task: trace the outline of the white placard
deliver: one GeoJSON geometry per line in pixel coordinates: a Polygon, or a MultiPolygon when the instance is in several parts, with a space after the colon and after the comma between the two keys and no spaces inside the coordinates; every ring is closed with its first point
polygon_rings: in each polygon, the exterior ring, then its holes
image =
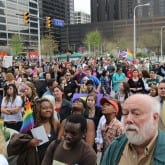
{"type": "Polygon", "coordinates": [[[4,68],[8,68],[8,67],[12,66],[12,64],[13,56],[4,56],[3,61],[3,66],[4,68]]]}
{"type": "Polygon", "coordinates": [[[41,126],[31,129],[32,134],[34,138],[35,138],[43,141],[38,144],[41,145],[49,141],[49,140],[47,136],[46,132],[44,128],[44,126],[41,126]]]}

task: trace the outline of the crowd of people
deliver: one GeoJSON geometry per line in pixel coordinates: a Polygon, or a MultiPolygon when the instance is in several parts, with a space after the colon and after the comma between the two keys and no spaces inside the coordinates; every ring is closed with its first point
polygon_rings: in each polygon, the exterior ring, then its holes
{"type": "MultiPolygon", "coordinates": [[[[137,164],[141,165],[148,164],[165,164],[165,160],[163,156],[165,149],[164,137],[165,123],[165,64],[158,68],[152,65],[148,59],[144,61],[136,61],[132,63],[124,60],[116,61],[110,58],[100,59],[86,58],[78,61],[64,62],[57,61],[53,62],[43,62],[41,66],[35,66],[25,65],[16,62],[14,66],[7,68],[1,67],[0,88],[1,118],[4,122],[4,127],[15,130],[17,133],[11,135],[10,139],[6,144],[6,151],[2,150],[0,145],[0,161],[2,165],[13,164],[14,161],[17,165],[22,165],[22,161],[26,165],[46,165],[62,163],[66,164],[93,165],[99,164],[106,165],[118,165],[137,164]],[[20,131],[24,122],[24,116],[26,109],[27,102],[30,102],[34,123],[33,128],[43,127],[42,133],[47,135],[47,142],[42,143],[42,138],[35,138],[30,128],[25,132],[20,131]]],[[[4,136],[0,134],[0,137],[4,136]]]]}

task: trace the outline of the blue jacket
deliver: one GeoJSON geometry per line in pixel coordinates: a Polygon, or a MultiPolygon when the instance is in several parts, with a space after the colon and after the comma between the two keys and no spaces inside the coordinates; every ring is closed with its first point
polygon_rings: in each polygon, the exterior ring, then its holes
{"type": "MultiPolygon", "coordinates": [[[[103,157],[103,159],[101,163],[101,165],[117,165],[119,162],[124,149],[126,144],[128,140],[126,136],[126,135],[123,134],[115,139],[107,149],[103,157]]],[[[153,156],[153,160],[152,165],[165,165],[165,132],[159,130],[158,135],[155,146],[155,148],[153,156]]]]}

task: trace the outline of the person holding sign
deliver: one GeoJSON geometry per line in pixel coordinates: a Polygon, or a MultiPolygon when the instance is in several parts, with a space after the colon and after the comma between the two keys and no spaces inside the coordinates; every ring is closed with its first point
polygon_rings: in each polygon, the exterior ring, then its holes
{"type": "Polygon", "coordinates": [[[57,138],[57,135],[59,126],[59,122],[55,119],[54,118],[54,109],[52,104],[48,99],[44,98],[40,99],[38,99],[33,107],[33,109],[36,113],[34,123],[34,128],[27,130],[26,128],[26,132],[15,134],[12,136],[8,146],[7,149],[9,157],[17,155],[18,156],[18,160],[22,160],[16,165],[20,165],[23,163],[21,162],[26,162],[26,165],[40,165],[45,153],[48,146],[51,142],[57,138]]]}

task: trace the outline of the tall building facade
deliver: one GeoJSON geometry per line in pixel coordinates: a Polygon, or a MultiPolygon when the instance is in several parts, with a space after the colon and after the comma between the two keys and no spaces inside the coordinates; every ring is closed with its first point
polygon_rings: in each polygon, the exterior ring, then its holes
{"type": "Polygon", "coordinates": [[[137,8],[136,13],[137,18],[141,18],[150,16],[154,17],[165,16],[165,0],[91,0],[91,21],[94,22],[100,22],[116,20],[131,19],[133,18],[134,12],[134,8],[136,5],[141,4],[149,3],[152,5],[145,7],[141,7],[137,8]]]}
{"type": "Polygon", "coordinates": [[[14,34],[18,34],[23,40],[23,44],[25,48],[32,48],[36,49],[36,48],[38,44],[38,21],[37,17],[38,9],[37,0],[23,0],[25,1],[17,0],[0,0],[0,46],[9,46],[10,44],[11,39],[13,35],[14,34]],[[29,24],[25,25],[23,19],[23,15],[25,11],[28,12],[29,12],[30,19],[29,24]]]}
{"type": "MultiPolygon", "coordinates": [[[[112,40],[112,38],[118,38],[125,37],[128,41],[132,41],[133,43],[133,20],[126,19],[128,20],[121,20],[113,21],[101,22],[89,24],[80,24],[70,25],[69,28],[69,43],[73,50],[74,50],[78,51],[80,47],[86,47],[86,50],[88,50],[88,45],[84,45],[85,35],[92,31],[96,31],[96,30],[100,32],[105,42],[112,40]]],[[[165,16],[163,17],[154,17],[142,18],[137,21],[137,33],[141,35],[150,33],[152,35],[160,36],[160,28],[165,25],[165,16]]],[[[66,42],[67,38],[66,30],[65,27],[62,31],[61,36],[61,47],[66,48],[67,46],[66,42]]],[[[158,52],[159,47],[159,44],[158,42],[158,47],[156,48],[158,52]]],[[[138,40],[138,35],[137,36],[137,42],[138,40]]],[[[104,46],[104,41],[103,44],[104,46]]]]}
{"type": "Polygon", "coordinates": [[[91,22],[91,18],[89,14],[79,11],[75,12],[74,13],[74,24],[83,24],[90,23],[91,22]]]}
{"type": "MultiPolygon", "coordinates": [[[[135,3],[135,5],[140,4],[150,3],[150,5],[148,9],[149,15],[153,17],[161,16],[165,16],[165,9],[164,11],[165,7],[165,1],[163,0],[136,0],[135,3]]],[[[146,15],[146,9],[143,10],[143,15],[146,16],[145,13],[146,15]]]]}
{"type": "Polygon", "coordinates": [[[55,19],[59,19],[64,21],[65,17],[65,0],[39,0],[40,3],[39,4],[40,18],[43,18],[40,20],[41,34],[41,39],[44,35],[49,34],[50,34],[56,37],[55,38],[58,42],[60,38],[60,28],[58,27],[53,25],[53,20],[55,19]],[[51,17],[52,21],[51,29],[47,28],[46,23],[46,17],[51,17]]]}
{"type": "Polygon", "coordinates": [[[118,10],[119,6],[119,0],[91,0],[91,22],[99,22],[110,21],[119,19],[119,12],[118,14],[119,8],[118,10]]]}
{"type": "MultiPolygon", "coordinates": [[[[42,19],[40,20],[41,30],[41,37],[45,35],[45,34],[49,34],[53,35],[58,43],[62,42],[61,41],[61,37],[60,36],[62,27],[57,26],[53,24],[54,21],[52,20],[57,19],[64,21],[65,26],[67,26],[74,23],[74,0],[39,0],[40,4],[40,16],[42,19]],[[50,29],[49,30],[46,26],[46,18],[47,16],[51,17],[52,21],[52,25],[50,29]]],[[[60,50],[60,47],[59,48],[60,50]]]]}
{"type": "Polygon", "coordinates": [[[66,4],[65,2],[66,14],[66,18],[65,16],[67,24],[74,24],[74,0],[65,0],[66,4]]]}

